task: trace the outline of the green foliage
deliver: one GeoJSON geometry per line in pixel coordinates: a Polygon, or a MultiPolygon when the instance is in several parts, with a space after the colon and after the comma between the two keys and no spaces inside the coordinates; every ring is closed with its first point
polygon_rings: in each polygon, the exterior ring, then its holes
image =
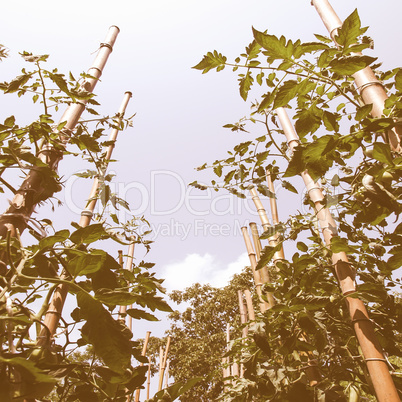
{"type": "MultiPolygon", "coordinates": [[[[251,104],[251,115],[225,127],[247,138],[230,150],[227,157],[201,166],[199,170],[211,168],[216,176],[210,186],[217,191],[222,188],[243,197],[250,186],[255,186],[261,194],[271,197],[265,186],[265,164],[273,179],[287,191],[294,193],[299,190],[293,177],[307,170],[314,180],[321,181],[325,193],[322,203],[333,211],[339,228],[339,236],[332,239],[330,246],[325,247],[319,235],[316,214],[295,212],[288,219],[260,236],[263,240],[276,233],[280,234],[278,248],[294,240],[297,250],[292,257],[276,262],[277,273],[272,284],[265,285],[265,289],[273,293],[276,305],[258,318],[250,328],[247,342],[236,341],[229,355],[243,363],[245,371],[243,378],[232,378],[218,401],[340,401],[353,400],[360,394],[373,399],[373,391],[362,354],[354,334],[353,327],[337,282],[331,257],[333,253],[345,252],[356,273],[357,292],[351,296],[363,300],[376,326],[376,333],[384,350],[394,364],[394,382],[402,394],[401,370],[402,345],[400,335],[402,320],[401,304],[394,292],[400,292],[401,280],[394,273],[401,265],[401,225],[396,223],[401,211],[401,195],[402,157],[381,140],[392,127],[399,126],[402,113],[402,69],[381,72],[373,56],[355,54],[370,47],[371,40],[363,36],[367,29],[362,27],[356,9],[345,21],[336,38],[339,46],[331,45],[331,40],[321,35],[315,35],[318,42],[301,43],[253,29],[253,40],[243,53],[231,63],[220,55],[220,64],[209,64],[207,69],[229,67],[238,72],[240,95],[244,100],[248,99],[255,83],[264,88],[265,94],[251,104]],[[389,93],[383,116],[376,118],[370,116],[372,105],[362,106],[362,99],[353,84],[353,74],[367,66],[371,67],[389,93]],[[290,108],[300,142],[291,158],[274,110],[280,107],[290,108]],[[310,386],[309,365],[313,361],[320,378],[316,386],[310,386]],[[252,135],[254,126],[260,127],[258,138],[252,135]]],[[[270,263],[277,249],[268,245],[263,250],[258,268],[270,263]]],[[[312,206],[307,197],[303,204],[312,206]]],[[[200,188],[195,180],[191,185],[200,188]]]]}
{"type": "MultiPolygon", "coordinates": [[[[0,343],[0,399],[5,401],[29,399],[43,399],[56,387],[52,397],[56,401],[125,401],[145,380],[147,367],[138,365],[147,361],[141,356],[141,346],[132,339],[133,334],[117,316],[116,306],[134,304],[127,312],[134,320],[157,320],[149,311],[172,311],[161,295],[164,291],[159,280],[149,270],[154,264],[142,261],[125,270],[107,250],[112,242],[126,247],[133,242],[149,249],[151,242],[138,233],[138,225],[148,222],[142,217],[128,222],[120,222],[116,214],[106,215],[108,207],[114,212],[121,206],[129,209],[128,203],[111,192],[108,184],[113,178],[106,173],[105,147],[111,145],[104,137],[105,128],[124,129],[131,121],[120,116],[104,117],[79,122],[74,132],[64,130],[66,122],[55,125],[52,113],[65,104],[85,100],[91,107],[99,105],[92,94],[83,90],[71,74],[68,79],[56,69],[49,71],[42,67],[48,55],[37,56],[24,52],[22,56],[32,68],[9,82],[0,83],[0,88],[6,95],[31,96],[34,104],[40,104],[41,112],[37,120],[26,126],[20,126],[14,116],[8,116],[0,126],[0,191],[14,193],[18,190],[9,182],[17,177],[8,172],[17,169],[25,176],[35,176],[34,185],[19,190],[26,198],[26,202],[33,206],[52,199],[55,193],[62,189],[62,179],[54,168],[43,162],[38,155],[43,140],[52,146],[56,153],[82,158],[90,164],[90,169],[80,177],[97,178],[100,185],[96,198],[101,201],[104,210],[94,215],[92,224],[84,227],[72,222],[72,228],[54,229],[52,221],[48,217],[40,219],[27,216],[28,228],[33,239],[27,247],[19,235],[14,238],[9,235],[0,240],[0,343]],[[69,318],[61,318],[53,340],[43,320],[58,285],[63,285],[76,307],[69,318]],[[88,346],[88,351],[80,358],[80,348],[88,346]],[[80,339],[74,341],[70,338],[73,329],[80,339]]],[[[6,214],[1,216],[1,225],[9,219],[6,214]]],[[[99,115],[94,109],[88,108],[90,114],[99,115]]],[[[0,45],[0,58],[6,54],[0,45]]],[[[88,74],[81,74],[82,79],[88,78],[88,74]]]]}

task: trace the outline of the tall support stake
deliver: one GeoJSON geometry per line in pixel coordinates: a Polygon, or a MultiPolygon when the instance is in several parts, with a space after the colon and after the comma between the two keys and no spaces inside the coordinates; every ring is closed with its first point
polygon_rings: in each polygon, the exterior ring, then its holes
{"type": "MultiPolygon", "coordinates": [[[[39,334],[37,344],[41,346],[49,343],[56,332],[67,295],[69,287],[67,283],[63,283],[58,285],[53,294],[52,299],[47,312],[46,312],[44,320],[44,326],[39,334]]],[[[80,227],[85,227],[89,225],[96,205],[97,199],[92,199],[97,193],[99,182],[97,178],[94,179],[94,184],[90,193],[89,203],[87,204],[86,209],[83,210],[79,223],[80,227]]],[[[128,102],[131,97],[131,92],[126,92],[121,106],[119,110],[119,122],[121,122],[128,102]]],[[[107,151],[106,168],[111,156],[114,145],[117,135],[113,129],[111,133],[110,138],[113,143],[109,145],[107,151]]]]}
{"type": "MultiPolygon", "coordinates": [[[[251,196],[252,194],[252,199],[254,203],[260,218],[264,231],[268,231],[271,227],[266,211],[260,199],[255,187],[250,189],[251,196]]],[[[275,260],[283,259],[284,257],[283,247],[275,253],[275,260]]],[[[278,240],[278,236],[270,236],[269,239],[269,244],[276,247],[278,240]]]]}
{"type": "MultiPolygon", "coordinates": [[[[131,237],[132,242],[129,246],[127,258],[125,266],[125,270],[132,271],[132,266],[134,254],[135,246],[135,237],[131,237]]],[[[125,315],[127,310],[127,306],[120,306],[119,311],[119,315],[125,322],[125,315]]],[[[130,323],[130,320],[127,321],[130,323]]]]}
{"type": "Polygon", "coordinates": [[[151,373],[151,357],[148,357],[148,363],[147,380],[147,389],[146,393],[147,397],[147,401],[150,397],[150,391],[151,373]]]}
{"type": "Polygon", "coordinates": [[[161,357],[162,355],[161,364],[159,378],[158,391],[162,390],[164,374],[166,367],[167,358],[170,346],[171,339],[168,335],[166,347],[164,355],[163,354],[162,352],[161,357]]]}
{"type": "MultiPolygon", "coordinates": [[[[355,84],[360,94],[363,101],[366,105],[370,104],[374,105],[370,114],[374,117],[381,117],[384,109],[384,102],[388,97],[383,85],[376,77],[370,67],[367,67],[353,74],[355,80],[355,84]]],[[[342,22],[337,15],[328,0],[312,0],[311,3],[317,11],[335,44],[336,44],[336,36],[338,29],[342,27],[342,22]]],[[[389,143],[392,150],[398,152],[402,152],[401,139],[402,129],[400,125],[388,131],[388,135],[384,136],[384,140],[389,143]]]]}
{"type": "Polygon", "coordinates": [[[243,235],[252,270],[257,293],[260,303],[260,310],[263,314],[270,306],[267,302],[262,299],[262,289],[261,291],[262,282],[260,272],[256,270],[257,262],[256,255],[253,248],[250,237],[246,226],[241,228],[243,235]]]}
{"type": "Polygon", "coordinates": [[[165,389],[168,388],[169,372],[169,368],[170,360],[168,359],[166,364],[165,379],[165,383],[164,387],[165,389]]]}
{"type": "MultiPolygon", "coordinates": [[[[144,341],[143,347],[141,355],[144,356],[146,355],[147,348],[151,332],[152,331],[147,331],[146,334],[144,341]]],[[[139,402],[140,394],[140,389],[137,389],[135,393],[135,402],[139,402]]],[[[143,363],[140,363],[140,366],[143,366],[143,363]]],[[[147,398],[148,400],[148,397],[147,398]]]]}
{"type": "MultiPolygon", "coordinates": [[[[242,343],[247,337],[248,333],[248,329],[246,325],[247,321],[247,308],[244,302],[243,297],[243,291],[239,290],[238,291],[238,297],[239,303],[240,317],[241,323],[243,327],[242,330],[242,343]]],[[[242,378],[244,377],[244,367],[243,363],[240,363],[239,375],[241,379],[242,378]]]]}
{"type": "MultiPolygon", "coordinates": [[[[317,368],[317,362],[314,357],[311,351],[306,352],[300,351],[300,355],[308,357],[308,366],[305,371],[311,387],[315,386],[320,382],[321,378],[319,370],[317,368]]],[[[273,225],[279,224],[279,217],[277,205],[276,198],[270,196],[270,205],[273,225]]],[[[271,193],[275,196],[275,188],[270,174],[269,169],[266,169],[266,173],[268,188],[271,193]]],[[[306,342],[306,335],[302,332],[300,339],[306,342]]],[[[283,260],[285,258],[283,248],[281,250],[280,256],[283,260]]],[[[273,259],[274,264],[276,264],[278,256],[279,255],[275,255],[273,259]]]]}
{"type": "Polygon", "coordinates": [[[248,317],[250,321],[254,321],[255,319],[255,315],[252,298],[251,293],[249,289],[245,289],[247,290],[244,290],[244,293],[246,301],[247,311],[248,317]]]}
{"type": "MultiPolygon", "coordinates": [[[[384,356],[382,348],[377,338],[374,326],[368,315],[367,311],[363,302],[358,298],[347,297],[356,290],[354,274],[353,268],[344,252],[332,253],[332,262],[343,294],[349,311],[355,332],[363,354],[377,398],[379,402],[399,402],[400,400],[388,368],[387,362],[384,356]]],[[[336,224],[328,208],[323,205],[322,201],[324,198],[320,185],[316,184],[306,170],[301,175],[308,191],[309,195],[315,206],[315,210],[320,224],[322,234],[326,245],[329,246],[332,238],[338,236],[336,224]]],[[[284,108],[278,108],[276,112],[292,152],[299,143],[299,139],[297,135],[284,108]]]]}
{"type": "MultiPolygon", "coordinates": [[[[257,263],[260,259],[262,249],[261,242],[259,238],[258,228],[256,222],[250,222],[250,228],[252,236],[255,249],[257,263]]],[[[260,276],[263,283],[271,283],[270,276],[267,265],[260,270],[260,276]]],[[[275,305],[275,301],[273,295],[269,291],[265,293],[270,308],[275,305]]]]}
{"type": "MultiPolygon", "coordinates": [[[[0,237],[4,238],[9,230],[12,237],[16,237],[17,231],[21,234],[27,226],[27,222],[38,204],[46,199],[50,196],[47,191],[43,187],[41,174],[38,169],[32,169],[25,178],[21,186],[13,198],[8,209],[4,214],[0,216],[0,237]],[[36,197],[31,197],[34,192],[36,197]]],[[[92,67],[87,71],[91,78],[87,77],[81,86],[81,88],[89,92],[93,91],[102,73],[103,69],[110,54],[120,29],[112,25],[105,40],[101,45],[92,67]]],[[[66,122],[63,128],[59,133],[59,137],[61,145],[65,145],[85,109],[86,101],[82,100],[76,103],[71,103],[62,116],[59,123],[66,122]]],[[[37,156],[53,170],[56,170],[59,163],[63,157],[63,152],[47,143],[43,142],[37,156]]]]}

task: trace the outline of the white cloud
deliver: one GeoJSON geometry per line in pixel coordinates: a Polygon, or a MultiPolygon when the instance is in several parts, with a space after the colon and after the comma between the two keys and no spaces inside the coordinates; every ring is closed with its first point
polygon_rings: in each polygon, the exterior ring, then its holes
{"type": "Polygon", "coordinates": [[[201,255],[195,253],[187,255],[183,260],[168,264],[162,268],[162,277],[166,278],[163,284],[169,292],[173,290],[181,290],[195,283],[205,284],[208,283],[216,287],[220,287],[225,286],[235,273],[240,273],[245,266],[249,264],[247,253],[241,254],[236,260],[226,264],[220,261],[214,256],[208,253],[201,255]]]}

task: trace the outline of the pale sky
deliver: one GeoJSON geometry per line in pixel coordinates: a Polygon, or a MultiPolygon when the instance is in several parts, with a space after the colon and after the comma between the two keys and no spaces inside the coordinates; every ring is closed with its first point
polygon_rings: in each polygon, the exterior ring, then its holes
{"type": "MultiPolygon", "coordinates": [[[[265,1],[261,0],[204,0],[92,1],[16,0],[3,3],[0,42],[10,49],[10,57],[0,64],[1,82],[13,78],[25,64],[17,53],[25,50],[37,54],[50,54],[48,67],[58,67],[59,71],[66,74],[71,70],[76,76],[90,67],[99,44],[105,38],[109,25],[117,25],[121,30],[100,82],[95,89],[102,113],[112,115],[118,109],[125,91],[133,91],[133,98],[127,109],[127,115],[136,113],[133,127],[120,134],[113,157],[119,161],[109,168],[116,173],[116,188],[126,197],[132,208],[144,213],[154,226],[156,237],[151,253],[145,258],[157,264],[155,268],[158,277],[168,276],[166,283],[169,289],[189,286],[195,281],[207,281],[220,286],[248,262],[239,228],[248,221],[258,221],[250,204],[240,204],[226,194],[209,194],[187,189],[186,185],[193,180],[210,181],[213,172],[199,174],[194,167],[225,157],[225,152],[246,138],[221,127],[225,124],[233,123],[249,112],[249,103],[245,103],[238,94],[237,74],[227,70],[219,73],[211,72],[205,75],[190,68],[198,63],[206,52],[216,49],[232,60],[240,54],[252,39],[251,27],[296,39],[313,42],[315,33],[328,35],[310,0],[265,1]]],[[[400,66],[400,19],[402,3],[396,0],[370,1],[333,0],[332,5],[342,20],[357,7],[363,24],[371,27],[367,33],[374,39],[375,49],[369,53],[379,58],[387,68],[400,66]]],[[[68,208],[59,209],[57,221],[66,226],[72,220],[78,220],[78,212],[89,192],[90,182],[78,183],[68,178],[80,167],[66,158],[60,165],[60,172],[66,176],[68,193],[59,195],[68,208]]],[[[15,96],[3,96],[0,121],[15,113],[21,124],[35,117],[38,110],[32,109],[29,102],[20,104],[15,96]]],[[[280,216],[283,220],[302,206],[300,195],[284,202],[279,191],[280,216]]],[[[136,336],[141,337],[151,325],[139,326],[136,336]]],[[[160,334],[165,324],[158,324],[153,335],[160,334]]],[[[135,256],[140,260],[144,258],[144,252],[138,248],[135,256]]],[[[0,205],[4,209],[7,202],[3,198],[0,205]]]]}

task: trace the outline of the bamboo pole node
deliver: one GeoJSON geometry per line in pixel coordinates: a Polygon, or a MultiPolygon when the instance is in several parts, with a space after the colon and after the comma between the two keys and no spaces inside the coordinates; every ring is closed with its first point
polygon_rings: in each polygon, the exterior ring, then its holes
{"type": "Polygon", "coordinates": [[[46,314],[48,313],[57,315],[61,317],[61,312],[60,312],[56,310],[48,310],[47,309],[46,314]]]}
{"type": "Polygon", "coordinates": [[[90,210],[84,210],[81,212],[81,216],[87,216],[92,218],[93,216],[93,212],[90,210]]]}
{"type": "Polygon", "coordinates": [[[363,360],[368,361],[381,361],[388,364],[388,361],[386,359],[376,358],[366,358],[363,360]]]}
{"type": "MultiPolygon", "coordinates": [[[[100,69],[97,67],[93,66],[94,67],[90,67],[88,70],[88,71],[92,69],[97,70],[101,75],[102,73],[101,69],[100,69]]],[[[108,46],[112,49],[111,45],[108,46]]],[[[105,45],[106,47],[106,44],[105,45]]]]}

